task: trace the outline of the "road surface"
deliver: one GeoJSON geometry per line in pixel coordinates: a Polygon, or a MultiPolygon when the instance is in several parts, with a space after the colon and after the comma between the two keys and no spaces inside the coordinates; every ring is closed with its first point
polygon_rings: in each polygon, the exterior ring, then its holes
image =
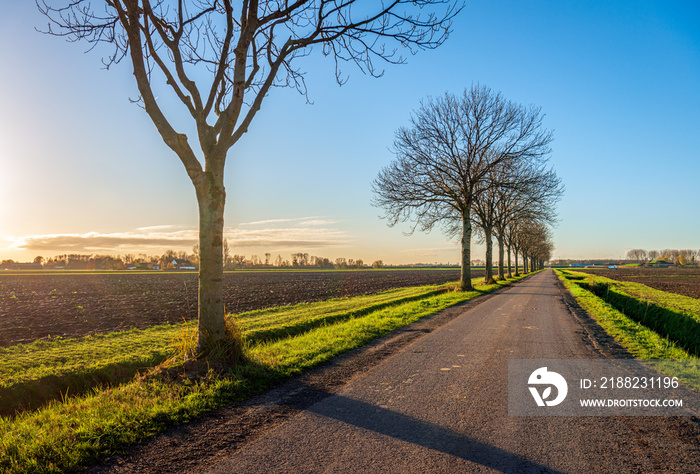
{"type": "Polygon", "coordinates": [[[222,459],[207,471],[212,473],[335,472],[577,472],[700,472],[700,431],[696,418],[680,417],[520,417],[508,416],[507,369],[509,359],[586,359],[603,357],[595,343],[587,342],[586,330],[562,301],[562,292],[552,271],[548,269],[487,300],[401,350],[367,372],[351,380],[345,387],[222,459]]]}

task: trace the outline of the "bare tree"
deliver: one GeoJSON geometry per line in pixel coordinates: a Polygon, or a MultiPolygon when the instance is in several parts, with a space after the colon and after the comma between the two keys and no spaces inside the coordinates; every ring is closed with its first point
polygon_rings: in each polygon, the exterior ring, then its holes
{"type": "Polygon", "coordinates": [[[223,246],[222,250],[223,254],[223,267],[224,267],[228,266],[230,258],[230,250],[229,245],[227,239],[223,239],[223,246]]]}
{"type": "Polygon", "coordinates": [[[483,191],[475,194],[472,206],[472,221],[478,226],[479,244],[482,239],[486,247],[485,254],[485,271],[484,284],[492,284],[495,282],[493,276],[493,229],[496,218],[496,210],[498,190],[503,188],[506,184],[500,180],[504,177],[505,166],[495,166],[485,175],[485,179],[489,184],[489,186],[483,186],[483,191]]]}
{"type": "Polygon", "coordinates": [[[690,249],[680,249],[679,252],[678,262],[682,265],[693,265],[696,263],[697,251],[690,249]]]}
{"type": "Polygon", "coordinates": [[[673,263],[677,263],[680,252],[678,249],[664,249],[662,252],[664,256],[665,259],[673,263]]]}
{"type": "Polygon", "coordinates": [[[519,240],[520,248],[523,258],[523,268],[525,273],[544,268],[544,263],[551,258],[551,253],[554,247],[551,241],[551,234],[549,228],[544,223],[535,221],[524,222],[520,229],[519,240]]]}
{"type": "Polygon", "coordinates": [[[396,160],[382,170],[373,183],[374,197],[373,204],[384,209],[389,226],[410,220],[414,221],[410,233],[418,229],[428,232],[439,224],[448,236],[461,238],[461,289],[466,290],[472,289],[470,268],[472,228],[472,210],[476,196],[487,191],[496,184],[489,181],[488,174],[498,166],[512,166],[521,161],[537,160],[549,153],[550,132],[542,128],[540,110],[533,107],[527,108],[511,102],[484,86],[474,85],[459,97],[449,94],[439,98],[423,101],[411,120],[411,127],[397,130],[394,145],[396,160]]]}
{"type": "Polygon", "coordinates": [[[518,267],[518,255],[520,248],[520,238],[519,240],[520,233],[521,219],[516,218],[508,222],[505,229],[506,242],[508,250],[508,257],[509,277],[511,276],[510,263],[510,252],[513,251],[515,272],[512,276],[519,276],[518,267]]]}
{"type": "MultiPolygon", "coordinates": [[[[493,225],[498,243],[498,279],[505,279],[504,268],[504,254],[508,244],[508,224],[514,220],[521,220],[534,221],[549,225],[556,225],[556,204],[562,197],[564,190],[561,180],[552,169],[547,169],[542,161],[539,166],[533,166],[529,164],[511,171],[511,177],[508,185],[495,188],[495,217],[493,225]]],[[[508,272],[510,276],[510,250],[508,250],[509,255],[508,272]]]]}
{"type": "Polygon", "coordinates": [[[476,197],[474,201],[474,220],[483,233],[486,245],[486,265],[484,283],[489,284],[494,283],[493,272],[493,237],[498,241],[498,279],[505,279],[504,256],[506,244],[506,227],[511,220],[518,218],[552,224],[556,221],[555,205],[563,193],[561,182],[554,171],[545,169],[545,160],[543,156],[536,164],[526,161],[511,163],[506,166],[494,167],[487,176],[490,188],[476,197]]]}
{"type": "Polygon", "coordinates": [[[386,41],[392,41],[412,52],[437,47],[447,38],[453,17],[463,8],[453,0],[397,0],[361,3],[357,0],[155,0],[106,0],[102,3],[83,0],[63,0],[60,6],[40,0],[39,8],[49,19],[48,33],[65,36],[74,41],[83,40],[92,44],[107,43],[114,47],[104,62],[108,66],[129,56],[140,95],[139,99],[165,143],[178,156],[194,186],[199,206],[200,252],[198,350],[202,351],[225,338],[224,306],[222,296],[223,253],[222,248],[225,197],[224,166],[228,152],[246,132],[272,87],[293,87],[303,94],[307,93],[303,72],[297,67],[297,59],[309,54],[315,45],[335,61],[336,77],[341,84],[345,79],[340,70],[341,62],[352,62],[374,77],[382,74],[374,62],[402,63],[403,59],[395,49],[387,48],[386,41]],[[156,100],[156,79],[164,81],[196,125],[198,149],[192,145],[189,137],[173,128],[174,121],[156,100]]]}
{"type": "Polygon", "coordinates": [[[521,255],[523,259],[522,265],[523,273],[527,273],[527,265],[526,250],[530,244],[530,235],[538,224],[533,220],[519,216],[508,223],[505,231],[507,238],[508,245],[513,252],[514,256],[514,261],[515,271],[514,276],[520,276],[518,260],[518,255],[521,255]]]}
{"type": "Polygon", "coordinates": [[[647,259],[647,251],[643,249],[632,249],[627,252],[627,259],[633,261],[637,261],[635,262],[641,263],[645,262],[647,259]]]}

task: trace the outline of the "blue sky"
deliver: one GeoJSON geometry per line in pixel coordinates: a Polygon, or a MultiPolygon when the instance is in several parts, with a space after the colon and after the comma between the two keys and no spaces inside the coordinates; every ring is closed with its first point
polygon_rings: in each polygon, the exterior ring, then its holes
{"type": "MultiPolygon", "coordinates": [[[[335,82],[332,62],[317,51],[303,61],[312,105],[290,88],[272,91],[245,137],[230,151],[226,172],[227,201],[226,232],[233,253],[262,256],[266,251],[284,258],[298,251],[331,258],[341,257],[397,263],[459,262],[459,247],[437,231],[404,237],[408,224],[389,228],[370,204],[372,179],[393,159],[390,149],[395,129],[406,124],[422,98],[460,91],[478,81],[512,100],[543,107],[546,127],[555,130],[551,162],[567,188],[558,208],[560,223],[554,231],[555,258],[623,257],[629,248],[700,248],[700,219],[696,210],[700,197],[700,3],[693,1],[636,1],[604,2],[471,0],[455,22],[453,34],[441,48],[408,57],[406,66],[387,65],[383,78],[367,77],[350,64],[343,67],[350,80],[340,88],[335,82]]],[[[31,2],[10,2],[0,20],[0,90],[4,96],[0,114],[0,259],[28,260],[65,253],[160,253],[169,248],[190,250],[196,239],[197,219],[195,194],[180,162],[162,142],[145,112],[128,101],[138,94],[126,61],[108,71],[101,68],[102,52],[34,31],[46,23],[31,2]]],[[[483,257],[483,247],[475,246],[475,257],[483,257]]]]}

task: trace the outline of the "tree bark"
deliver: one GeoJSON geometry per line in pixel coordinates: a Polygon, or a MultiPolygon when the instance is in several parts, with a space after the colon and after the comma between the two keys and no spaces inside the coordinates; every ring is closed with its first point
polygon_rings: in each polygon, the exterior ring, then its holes
{"type": "Polygon", "coordinates": [[[497,239],[499,256],[498,254],[498,280],[505,280],[504,265],[504,240],[500,232],[497,239]]]}
{"type": "Polygon", "coordinates": [[[523,259],[523,272],[524,274],[528,273],[528,261],[527,256],[524,252],[522,255],[523,259]]]}
{"type": "Polygon", "coordinates": [[[493,253],[492,230],[490,227],[484,227],[484,231],[486,239],[486,260],[485,273],[484,284],[491,284],[495,283],[493,276],[493,253]]]}
{"type": "Polygon", "coordinates": [[[514,249],[514,253],[513,251],[514,256],[514,260],[515,272],[514,276],[516,277],[520,276],[518,269],[518,253],[519,253],[518,249],[514,249]]]}
{"type": "Polygon", "coordinates": [[[469,291],[473,290],[471,279],[470,257],[471,255],[470,246],[472,230],[471,223],[471,219],[468,213],[463,216],[463,221],[461,245],[461,253],[462,259],[461,266],[460,287],[461,291],[469,291]]]}
{"type": "Polygon", "coordinates": [[[223,170],[219,173],[205,172],[204,180],[197,190],[200,225],[199,238],[200,260],[199,283],[198,330],[197,352],[210,348],[215,343],[225,338],[225,319],[223,297],[223,239],[225,196],[225,189],[223,183],[223,170]]]}
{"type": "Polygon", "coordinates": [[[511,270],[511,250],[510,246],[507,246],[507,278],[512,278],[513,276],[511,270]]]}

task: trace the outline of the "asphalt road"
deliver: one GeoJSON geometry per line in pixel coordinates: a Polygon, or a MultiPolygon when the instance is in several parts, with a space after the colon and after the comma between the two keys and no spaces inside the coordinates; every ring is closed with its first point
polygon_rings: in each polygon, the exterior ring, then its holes
{"type": "Polygon", "coordinates": [[[517,417],[508,415],[507,368],[509,359],[586,359],[604,357],[587,338],[583,327],[565,305],[553,271],[544,271],[466,311],[454,320],[419,339],[365,373],[351,380],[345,387],[221,460],[209,473],[247,472],[555,472],[700,472],[700,441],[697,421],[687,417],[517,417]]]}

